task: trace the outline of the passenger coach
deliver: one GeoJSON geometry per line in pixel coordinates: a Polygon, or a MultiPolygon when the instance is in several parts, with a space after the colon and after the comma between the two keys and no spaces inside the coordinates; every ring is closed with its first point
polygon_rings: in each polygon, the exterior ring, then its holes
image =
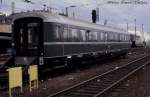
{"type": "Polygon", "coordinates": [[[29,65],[32,63],[37,62],[39,66],[42,66],[48,68],[57,68],[69,66],[72,66],[81,62],[85,61],[98,58],[98,59],[102,59],[106,57],[114,56],[118,56],[125,55],[127,52],[130,46],[130,36],[127,32],[123,30],[105,26],[79,20],[58,15],[52,14],[45,12],[25,12],[23,13],[19,13],[14,15],[13,29],[13,41],[15,53],[15,60],[16,64],[29,65]]]}

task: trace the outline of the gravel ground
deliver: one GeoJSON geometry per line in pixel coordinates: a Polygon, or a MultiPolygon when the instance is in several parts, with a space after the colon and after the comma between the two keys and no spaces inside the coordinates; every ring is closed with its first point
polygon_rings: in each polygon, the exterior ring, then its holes
{"type": "MultiPolygon", "coordinates": [[[[128,56],[128,57],[124,59],[120,59],[110,62],[99,64],[94,65],[88,68],[80,70],[78,70],[75,72],[74,72],[67,74],[62,75],[57,77],[51,78],[47,79],[49,80],[44,81],[40,81],[39,84],[39,89],[37,89],[33,90],[30,94],[28,87],[27,89],[27,86],[24,86],[23,93],[21,94],[15,91],[15,94],[14,92],[13,97],[46,97],[51,94],[61,90],[65,88],[69,87],[73,85],[88,79],[92,77],[103,73],[111,69],[121,66],[129,61],[130,61],[138,57],[137,55],[133,55],[131,56],[132,55],[128,56]]],[[[8,96],[8,92],[4,92],[0,91],[0,97],[6,97],[8,96]]],[[[124,96],[127,97],[137,97],[135,96],[124,96]]],[[[120,97],[125,97],[123,96],[117,96],[120,97]]]]}

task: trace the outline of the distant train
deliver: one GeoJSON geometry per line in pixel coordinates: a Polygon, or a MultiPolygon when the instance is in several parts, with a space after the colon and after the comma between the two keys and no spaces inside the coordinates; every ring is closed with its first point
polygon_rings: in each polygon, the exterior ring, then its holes
{"type": "Polygon", "coordinates": [[[97,58],[102,59],[108,57],[118,56],[125,55],[128,51],[130,47],[131,43],[130,40],[130,36],[127,32],[123,30],[110,27],[108,27],[87,22],[71,18],[66,18],[68,17],[48,13],[46,12],[24,12],[22,13],[18,13],[14,15],[13,26],[13,47],[15,54],[15,64],[29,65],[35,63],[35,62],[42,68],[51,68],[49,69],[56,68],[69,67],[78,64],[83,61],[89,61],[97,58]]]}
{"type": "MultiPolygon", "coordinates": [[[[130,34],[131,46],[132,48],[141,47],[145,47],[143,46],[147,44],[144,44],[144,41],[142,40],[142,36],[138,35],[136,35],[136,42],[135,39],[135,34],[130,34]]],[[[146,43],[146,42],[145,41],[145,43],[146,43]]]]}

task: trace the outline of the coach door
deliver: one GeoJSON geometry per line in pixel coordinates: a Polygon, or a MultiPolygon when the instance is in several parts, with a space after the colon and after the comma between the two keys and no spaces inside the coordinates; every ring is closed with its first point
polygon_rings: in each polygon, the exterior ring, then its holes
{"type": "Polygon", "coordinates": [[[43,45],[43,28],[42,19],[38,18],[25,18],[17,20],[14,23],[14,41],[16,53],[17,56],[37,56],[41,54],[43,45]]]}

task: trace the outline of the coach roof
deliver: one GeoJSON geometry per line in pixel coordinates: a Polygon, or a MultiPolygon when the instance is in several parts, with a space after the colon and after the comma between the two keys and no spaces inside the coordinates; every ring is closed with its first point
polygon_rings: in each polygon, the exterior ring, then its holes
{"type": "Polygon", "coordinates": [[[52,22],[65,24],[70,25],[78,26],[92,29],[107,31],[114,32],[122,33],[126,33],[126,31],[121,29],[111,27],[102,25],[96,24],[89,22],[77,19],[76,19],[69,17],[68,19],[68,17],[55,14],[47,13],[49,12],[35,11],[29,11],[31,12],[27,12],[15,13],[13,16],[13,21],[20,18],[31,17],[37,17],[42,18],[44,22],[52,22]]]}

